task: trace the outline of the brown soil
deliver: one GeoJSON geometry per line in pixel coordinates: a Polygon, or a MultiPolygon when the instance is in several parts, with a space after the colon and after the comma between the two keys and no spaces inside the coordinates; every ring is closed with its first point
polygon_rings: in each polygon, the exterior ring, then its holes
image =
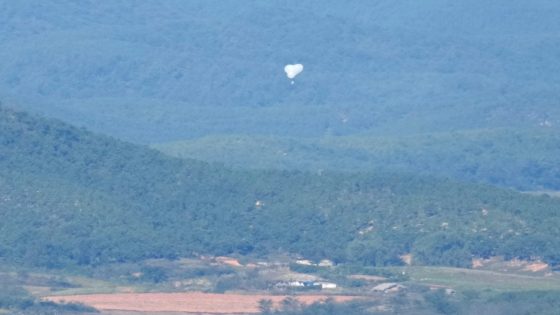
{"type": "Polygon", "coordinates": [[[471,264],[472,269],[480,268],[484,266],[485,264],[485,260],[483,259],[473,258],[472,261],[472,266],[471,264]]]}
{"type": "Polygon", "coordinates": [[[401,260],[407,265],[411,265],[412,263],[413,258],[412,254],[407,254],[400,256],[401,260]]]}
{"type": "Polygon", "coordinates": [[[525,271],[538,272],[546,270],[549,268],[549,265],[545,263],[541,262],[537,262],[529,264],[524,268],[525,271]]]}
{"type": "MultiPolygon", "coordinates": [[[[189,293],[130,293],[108,294],[79,295],[67,296],[51,296],[44,299],[55,302],[69,302],[82,303],[96,308],[100,310],[112,310],[146,312],[174,312],[216,314],[247,313],[259,313],[258,302],[263,299],[268,299],[273,301],[275,307],[278,307],[280,302],[287,296],[268,295],[260,294],[253,295],[237,294],[212,294],[206,293],[193,292],[189,293]]],[[[310,304],[331,297],[337,302],[345,302],[358,298],[354,296],[301,295],[293,297],[299,301],[306,304],[310,304]]]]}

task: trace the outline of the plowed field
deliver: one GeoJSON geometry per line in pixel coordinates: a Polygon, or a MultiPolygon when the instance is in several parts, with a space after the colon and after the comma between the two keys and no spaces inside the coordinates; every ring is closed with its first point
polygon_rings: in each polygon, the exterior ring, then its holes
{"type": "MultiPolygon", "coordinates": [[[[65,296],[53,296],[44,298],[47,300],[57,302],[69,302],[82,303],[96,308],[100,310],[114,310],[148,312],[179,312],[213,314],[250,313],[259,313],[258,302],[263,299],[273,300],[275,308],[287,296],[269,295],[221,294],[215,294],[192,292],[190,293],[134,293],[112,294],[100,294],[65,296]]],[[[302,303],[308,304],[322,300],[331,297],[337,302],[345,302],[358,298],[353,296],[300,295],[298,296],[292,296],[302,303]]]]}

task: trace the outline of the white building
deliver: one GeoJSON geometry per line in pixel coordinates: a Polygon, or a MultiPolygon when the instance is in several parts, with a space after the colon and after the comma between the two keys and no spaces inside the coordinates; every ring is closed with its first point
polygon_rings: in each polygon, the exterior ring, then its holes
{"type": "Polygon", "coordinates": [[[321,285],[321,289],[335,289],[337,288],[337,284],[328,282],[321,282],[320,285],[321,285]]]}

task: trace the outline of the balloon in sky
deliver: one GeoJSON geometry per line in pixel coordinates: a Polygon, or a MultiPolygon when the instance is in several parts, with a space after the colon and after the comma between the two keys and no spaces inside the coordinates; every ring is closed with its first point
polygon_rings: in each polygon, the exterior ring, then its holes
{"type": "Polygon", "coordinates": [[[303,71],[303,65],[301,64],[289,64],[285,66],[284,71],[285,71],[287,76],[289,79],[293,79],[299,74],[303,71]]]}

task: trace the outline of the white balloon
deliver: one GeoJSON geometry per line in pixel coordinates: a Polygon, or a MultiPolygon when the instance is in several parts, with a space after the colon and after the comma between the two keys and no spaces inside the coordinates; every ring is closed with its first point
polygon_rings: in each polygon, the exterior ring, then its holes
{"type": "Polygon", "coordinates": [[[293,79],[299,74],[303,71],[303,65],[301,64],[289,64],[285,66],[284,71],[285,71],[287,76],[289,79],[293,79]]]}

